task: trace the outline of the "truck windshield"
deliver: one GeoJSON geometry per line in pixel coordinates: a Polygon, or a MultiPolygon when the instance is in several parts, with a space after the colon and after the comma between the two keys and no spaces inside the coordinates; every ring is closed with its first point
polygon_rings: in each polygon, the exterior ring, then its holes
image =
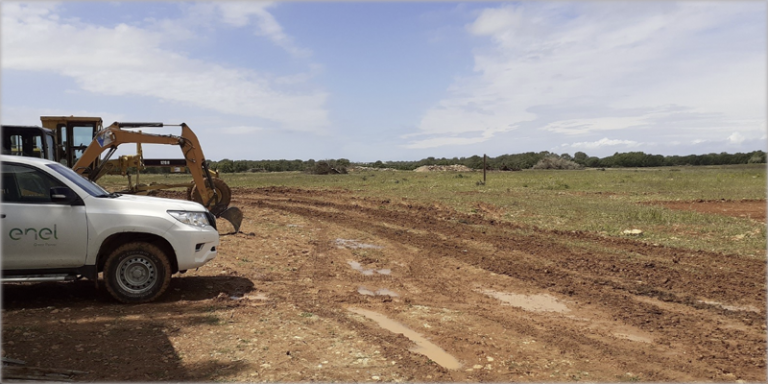
{"type": "Polygon", "coordinates": [[[103,196],[109,196],[110,194],[101,187],[87,179],[86,179],[75,172],[71,169],[61,164],[47,164],[47,166],[51,168],[80,187],[92,196],[100,197],[103,196]]]}

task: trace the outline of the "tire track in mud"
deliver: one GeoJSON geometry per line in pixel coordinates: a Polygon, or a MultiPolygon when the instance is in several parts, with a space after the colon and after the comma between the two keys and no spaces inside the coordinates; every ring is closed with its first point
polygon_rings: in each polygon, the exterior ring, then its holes
{"type": "MultiPolygon", "coordinates": [[[[498,222],[456,212],[441,212],[432,207],[408,205],[408,211],[368,208],[357,203],[361,199],[354,199],[354,204],[342,204],[313,198],[317,191],[289,190],[280,194],[294,193],[290,197],[270,198],[271,203],[282,201],[286,211],[297,205],[335,209],[339,214],[326,212],[333,220],[342,221],[349,217],[345,214],[351,211],[363,216],[363,223],[384,222],[405,228],[419,229],[431,233],[448,233],[447,238],[462,240],[452,244],[454,249],[467,246],[460,241],[470,241],[493,245],[496,251],[519,251],[560,266],[562,270],[586,272],[594,276],[597,283],[641,295],[697,306],[695,297],[704,296],[709,300],[732,301],[753,298],[749,304],[762,309],[765,305],[765,262],[729,255],[652,245],[628,239],[608,238],[584,232],[562,231],[551,231],[520,226],[513,223],[498,222]],[[613,251],[615,255],[584,249],[582,243],[593,243],[613,251]],[[484,225],[483,233],[462,222],[472,220],[471,224],[484,225]],[[638,280],[646,282],[649,278],[654,286],[662,286],[663,290],[645,284],[629,283],[638,280]],[[561,244],[563,240],[572,240],[581,243],[570,246],[561,244]],[[633,261],[627,256],[642,260],[633,261]],[[734,279],[733,274],[739,275],[739,279],[734,279]],[[452,222],[448,217],[456,218],[452,222]],[[703,279],[705,271],[707,280],[703,279]]],[[[423,237],[417,242],[420,247],[434,247],[439,244],[433,239],[423,237]]],[[[406,235],[398,232],[396,241],[419,236],[405,229],[406,235]]],[[[711,307],[716,311],[716,306],[699,303],[700,307],[711,307]]],[[[305,216],[314,217],[317,212],[304,212],[305,216]]],[[[562,276],[545,276],[548,281],[562,276]]],[[[546,274],[555,273],[545,268],[546,274]]]]}
{"type": "MultiPolygon", "coordinates": [[[[707,271],[708,281],[702,280],[702,270],[657,265],[653,261],[631,262],[592,251],[584,251],[554,242],[552,236],[545,238],[540,235],[503,233],[497,236],[475,233],[476,229],[468,226],[428,218],[419,222],[422,231],[429,233],[448,232],[450,236],[444,236],[447,240],[438,240],[406,230],[394,230],[379,226],[380,235],[398,242],[404,242],[424,249],[437,248],[449,253],[457,249],[471,247],[466,241],[480,242],[494,245],[494,254],[479,257],[484,265],[498,260],[497,253],[519,251],[538,259],[539,264],[559,265],[552,269],[539,265],[526,265],[539,273],[515,276],[535,281],[546,288],[557,284],[552,280],[562,279],[571,271],[581,271],[591,275],[594,283],[637,294],[714,310],[718,310],[718,306],[695,302],[696,295],[707,294],[707,298],[727,301],[736,300],[752,294],[755,299],[751,304],[763,306],[765,294],[763,278],[766,265],[762,262],[750,260],[721,262],[716,265],[740,264],[742,279],[733,279],[727,272],[707,271]],[[661,279],[656,285],[666,285],[662,290],[640,283],[626,281],[632,279],[637,280],[644,278],[661,279]]],[[[297,205],[313,207],[330,207],[340,211],[353,211],[370,217],[357,223],[367,227],[378,228],[370,223],[378,221],[402,225],[406,221],[415,230],[414,215],[407,212],[401,213],[370,209],[357,205],[351,206],[313,200],[289,198],[284,206],[274,205],[275,199],[271,203],[259,202],[264,205],[272,204],[274,209],[291,210],[308,217],[326,216],[325,220],[339,223],[352,220],[348,214],[302,210],[297,205]]],[[[637,253],[636,248],[660,248],[661,257],[655,256],[658,261],[668,263],[664,254],[671,254],[672,264],[677,264],[680,257],[707,253],[629,243],[631,249],[625,252],[637,253]]],[[[514,276],[515,272],[508,269],[497,272],[514,276]]],[[[561,293],[572,295],[567,289],[561,293]]],[[[712,254],[719,259],[724,255],[712,254]]],[[[628,243],[622,239],[618,243],[628,243]]]]}
{"type": "MultiPolygon", "coordinates": [[[[765,314],[740,311],[727,311],[715,305],[699,303],[695,299],[704,292],[707,298],[728,301],[750,294],[757,297],[750,303],[764,302],[765,262],[745,260],[718,254],[653,246],[623,239],[608,239],[590,234],[532,229],[424,206],[401,205],[392,209],[370,208],[384,201],[354,198],[344,204],[328,200],[338,199],[338,193],[326,194],[321,192],[289,189],[276,190],[268,188],[249,192],[261,198],[239,198],[248,205],[287,212],[320,221],[356,229],[364,229],[373,235],[420,249],[424,263],[414,268],[429,271],[429,265],[446,256],[489,271],[509,276],[587,302],[597,302],[617,320],[644,330],[663,334],[667,347],[680,342],[689,349],[691,357],[649,356],[643,351],[615,347],[586,337],[577,329],[565,329],[557,325],[535,327],[510,321],[489,310],[483,311],[483,316],[524,334],[529,334],[580,354],[621,355],[623,363],[632,366],[641,361],[675,367],[671,371],[686,372],[685,366],[696,366],[698,372],[707,372],[713,379],[718,373],[749,371],[764,379],[764,372],[756,373],[764,364],[765,336],[754,324],[765,323],[765,314]],[[559,243],[564,240],[582,242],[586,239],[616,253],[633,253],[655,257],[650,262],[629,262],[617,255],[559,243]],[[641,295],[684,305],[695,314],[704,316],[704,320],[650,303],[633,300],[631,295],[641,295]],[[710,269],[723,265],[723,258],[737,265],[744,279],[736,281],[725,272],[710,269]],[[718,326],[719,317],[747,323],[747,328],[733,329],[718,326]],[[704,258],[698,270],[678,265],[693,265],[696,258],[704,258]],[[647,284],[631,282],[638,277],[657,280],[647,284]],[[494,250],[489,254],[475,244],[490,244],[494,250]],[[484,232],[458,221],[486,226],[484,232]],[[734,347],[722,340],[740,340],[740,346],[734,347]],[[710,277],[710,281],[703,281],[702,276],[710,277]],[[663,289],[653,287],[661,282],[663,289]],[[430,234],[441,234],[444,239],[430,234]]],[[[427,277],[412,276],[439,292],[459,293],[467,288],[443,282],[438,287],[427,277]]],[[[661,380],[681,377],[658,373],[655,377],[661,380]]]]}

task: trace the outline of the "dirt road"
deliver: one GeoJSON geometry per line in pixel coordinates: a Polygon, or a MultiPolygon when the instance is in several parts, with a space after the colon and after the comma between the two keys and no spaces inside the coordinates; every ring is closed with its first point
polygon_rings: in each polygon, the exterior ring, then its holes
{"type": "Polygon", "coordinates": [[[59,284],[5,284],[3,294],[3,350],[6,356],[27,361],[28,365],[82,370],[75,380],[290,381],[705,381],[766,381],[766,263],[760,260],[646,244],[638,240],[610,238],[591,233],[546,231],[498,220],[502,213],[492,206],[478,205],[476,214],[463,214],[439,205],[424,206],[404,200],[362,198],[349,191],[263,188],[236,190],[234,203],[245,211],[242,233],[223,235],[219,258],[199,270],[175,277],[167,295],[157,303],[129,306],[116,304],[90,282],[59,284]]]}

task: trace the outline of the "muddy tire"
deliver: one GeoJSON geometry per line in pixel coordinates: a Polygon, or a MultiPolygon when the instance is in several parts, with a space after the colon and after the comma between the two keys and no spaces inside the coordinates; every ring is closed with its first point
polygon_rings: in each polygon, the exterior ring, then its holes
{"type": "MultiPolygon", "coordinates": [[[[216,178],[212,178],[216,195],[210,204],[206,205],[196,187],[194,181],[187,190],[187,196],[188,200],[194,201],[204,205],[207,209],[215,214],[224,210],[228,207],[231,201],[231,189],[222,179],[216,178]]],[[[210,188],[210,183],[206,180],[205,182],[206,186],[210,188]]]]}
{"type": "Polygon", "coordinates": [[[142,303],[152,301],[162,295],[169,285],[171,277],[171,267],[167,256],[157,247],[149,243],[135,242],[120,246],[107,257],[103,272],[103,276],[106,287],[111,296],[123,303],[142,303]]]}

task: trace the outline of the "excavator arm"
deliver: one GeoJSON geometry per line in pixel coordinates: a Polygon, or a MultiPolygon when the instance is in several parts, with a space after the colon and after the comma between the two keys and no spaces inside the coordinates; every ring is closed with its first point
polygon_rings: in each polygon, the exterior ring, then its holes
{"type": "Polygon", "coordinates": [[[229,193],[229,187],[220,180],[213,180],[207,166],[203,152],[196,134],[184,123],[180,124],[181,130],[181,135],[161,135],[121,129],[125,128],[150,128],[168,126],[161,123],[124,123],[117,122],[99,131],[73,167],[76,172],[87,177],[94,182],[108,172],[104,167],[112,166],[108,159],[120,145],[130,143],[176,145],[180,147],[188,168],[193,178],[193,187],[204,206],[218,217],[223,217],[232,223],[237,233],[242,219],[242,213],[235,207],[228,207],[228,201],[222,203],[220,193],[229,193]],[[107,150],[108,155],[95,166],[97,158],[107,150]]]}

